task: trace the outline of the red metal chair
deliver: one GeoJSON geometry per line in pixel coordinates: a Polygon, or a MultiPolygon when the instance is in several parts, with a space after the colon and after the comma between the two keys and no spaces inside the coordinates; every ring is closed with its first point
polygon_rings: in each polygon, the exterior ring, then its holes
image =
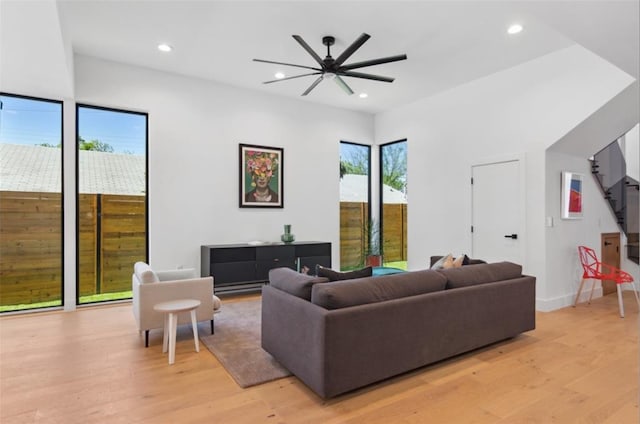
{"type": "Polygon", "coordinates": [[[576,306],[585,281],[587,279],[592,279],[592,285],[588,303],[590,303],[593,295],[593,291],[595,284],[595,280],[610,280],[616,283],[620,312],[620,316],[624,319],[624,310],[622,298],[621,284],[628,283],[632,285],[634,294],[640,309],[640,300],[633,284],[633,277],[626,272],[612,266],[603,263],[598,260],[594,250],[584,246],[578,246],[581,263],[584,271],[581,283],[575,299],[574,306],[576,306]]]}

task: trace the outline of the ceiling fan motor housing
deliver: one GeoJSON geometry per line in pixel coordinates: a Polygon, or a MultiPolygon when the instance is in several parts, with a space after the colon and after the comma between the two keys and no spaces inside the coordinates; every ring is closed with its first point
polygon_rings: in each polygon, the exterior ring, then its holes
{"type": "Polygon", "coordinates": [[[335,43],[335,38],[332,36],[324,36],[322,39],[322,41],[323,45],[330,46],[334,45],[335,43]]]}

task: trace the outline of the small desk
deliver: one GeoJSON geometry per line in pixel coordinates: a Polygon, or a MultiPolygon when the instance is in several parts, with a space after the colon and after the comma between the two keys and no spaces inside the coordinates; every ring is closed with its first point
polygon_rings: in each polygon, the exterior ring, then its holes
{"type": "Polygon", "coordinates": [[[186,299],[177,300],[159,303],[154,306],[154,310],[165,314],[164,323],[163,348],[163,353],[167,353],[167,342],[169,351],[169,364],[174,364],[175,360],[175,350],[178,312],[190,312],[196,352],[199,352],[199,342],[195,309],[202,303],[198,300],[186,299]]]}

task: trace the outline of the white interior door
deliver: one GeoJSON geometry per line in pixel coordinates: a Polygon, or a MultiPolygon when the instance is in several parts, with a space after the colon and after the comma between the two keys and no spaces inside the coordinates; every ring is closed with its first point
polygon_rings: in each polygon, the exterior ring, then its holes
{"type": "Polygon", "coordinates": [[[472,250],[473,258],[482,259],[488,262],[510,261],[515,263],[522,264],[522,254],[524,222],[521,188],[521,175],[520,168],[521,164],[519,160],[514,160],[472,166],[472,250]]]}

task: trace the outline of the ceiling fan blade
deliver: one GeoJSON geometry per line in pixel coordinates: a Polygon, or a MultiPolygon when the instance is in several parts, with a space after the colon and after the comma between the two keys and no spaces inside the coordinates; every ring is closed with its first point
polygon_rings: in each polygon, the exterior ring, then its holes
{"type": "Polygon", "coordinates": [[[281,62],[272,61],[259,59],[253,59],[253,61],[264,63],[275,64],[276,64],[295,67],[309,69],[317,71],[321,71],[321,69],[307,66],[292,64],[281,62]]]}
{"type": "Polygon", "coordinates": [[[358,78],[367,79],[385,82],[393,82],[394,78],[387,77],[357,72],[347,71],[338,72],[340,76],[345,76],[358,78]]]}
{"type": "Polygon", "coordinates": [[[393,62],[407,59],[407,54],[401,54],[403,55],[398,55],[384,58],[369,60],[355,63],[339,67],[342,70],[349,70],[354,69],[381,64],[393,62]]]}
{"type": "Polygon", "coordinates": [[[323,61],[319,55],[303,40],[301,36],[297,35],[293,35],[292,37],[307,51],[322,68],[324,68],[324,65],[323,61]]]}
{"type": "Polygon", "coordinates": [[[263,84],[267,84],[276,82],[288,80],[303,77],[313,75],[321,74],[323,72],[313,72],[315,73],[300,74],[302,75],[293,76],[279,79],[267,81],[263,82],[263,84]]]}
{"type": "Polygon", "coordinates": [[[336,75],[334,79],[334,80],[338,86],[339,86],[349,95],[350,95],[354,94],[353,90],[350,88],[340,76],[336,75]]]}
{"type": "Polygon", "coordinates": [[[355,41],[348,47],[343,52],[335,61],[335,65],[340,66],[346,60],[359,48],[370,38],[370,35],[364,33],[355,41]]]}
{"type": "Polygon", "coordinates": [[[317,78],[302,95],[303,96],[305,96],[309,94],[323,79],[323,77],[321,76],[317,78]]]}

